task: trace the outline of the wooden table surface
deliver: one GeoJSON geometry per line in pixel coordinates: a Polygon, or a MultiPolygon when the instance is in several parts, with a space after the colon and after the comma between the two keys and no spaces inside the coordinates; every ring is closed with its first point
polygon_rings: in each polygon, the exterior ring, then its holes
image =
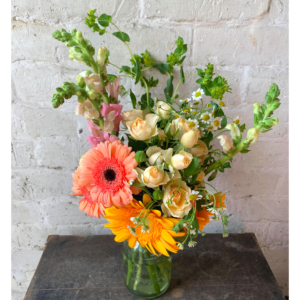
{"type": "MultiPolygon", "coordinates": [[[[157,299],[165,300],[169,299],[196,300],[262,300],[285,299],[261,250],[253,233],[245,233],[243,234],[232,234],[227,238],[223,238],[221,234],[207,234],[196,239],[198,243],[195,248],[187,248],[173,255],[171,284],[167,292],[157,299]]],[[[113,235],[87,236],[63,236],[53,235],[48,238],[46,247],[27,292],[24,300],[93,300],[97,299],[110,300],[120,299],[121,300],[138,299],[128,292],[123,282],[122,249],[122,244],[116,243],[113,235]]]]}

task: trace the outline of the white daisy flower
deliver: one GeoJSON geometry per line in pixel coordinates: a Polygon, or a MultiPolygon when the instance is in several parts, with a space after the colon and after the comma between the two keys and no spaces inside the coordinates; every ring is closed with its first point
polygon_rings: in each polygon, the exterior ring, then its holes
{"type": "Polygon", "coordinates": [[[233,123],[237,124],[236,125],[240,124],[241,120],[242,119],[238,117],[240,116],[235,116],[237,117],[233,119],[233,123]]]}
{"type": "Polygon", "coordinates": [[[187,98],[183,99],[180,99],[179,102],[190,102],[191,100],[191,98],[187,98]]]}
{"type": "Polygon", "coordinates": [[[215,128],[211,125],[210,125],[206,128],[207,131],[211,131],[215,128]]]}
{"type": "Polygon", "coordinates": [[[189,247],[193,247],[198,243],[194,241],[193,241],[189,241],[188,245],[189,247]]]}
{"type": "Polygon", "coordinates": [[[200,117],[202,122],[208,124],[209,124],[212,118],[212,114],[208,112],[203,112],[205,113],[202,113],[200,117]]]}
{"type": "Polygon", "coordinates": [[[140,222],[139,218],[133,217],[131,217],[130,220],[132,223],[137,224],[140,222]]]}
{"type": "Polygon", "coordinates": [[[127,226],[128,229],[132,235],[137,236],[136,232],[135,234],[135,229],[132,227],[128,225],[127,226]]]}
{"type": "Polygon", "coordinates": [[[204,91],[203,90],[199,88],[198,90],[193,92],[192,95],[193,100],[198,100],[202,99],[202,95],[204,95],[204,91]]]}
{"type": "Polygon", "coordinates": [[[201,138],[202,137],[204,136],[204,128],[198,128],[198,130],[201,138]]]}
{"type": "Polygon", "coordinates": [[[221,100],[219,100],[218,105],[223,109],[227,109],[228,108],[225,103],[221,100]]]}
{"type": "Polygon", "coordinates": [[[188,121],[188,126],[191,128],[197,130],[195,129],[199,128],[199,123],[196,119],[192,119],[190,118],[186,121],[188,121]]]}
{"type": "Polygon", "coordinates": [[[218,117],[214,118],[214,119],[211,124],[212,125],[214,130],[218,130],[221,126],[222,117],[221,119],[221,117],[218,117]]]}

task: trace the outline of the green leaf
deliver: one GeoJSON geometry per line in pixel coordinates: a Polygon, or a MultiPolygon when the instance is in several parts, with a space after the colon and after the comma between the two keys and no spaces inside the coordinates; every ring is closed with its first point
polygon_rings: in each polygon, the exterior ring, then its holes
{"type": "Polygon", "coordinates": [[[198,159],[197,157],[193,157],[193,159],[189,166],[187,167],[189,168],[184,169],[184,174],[186,178],[187,178],[197,173],[199,173],[199,166],[198,159]]]}
{"type": "Polygon", "coordinates": [[[209,144],[212,140],[213,139],[213,135],[211,131],[209,133],[208,131],[207,137],[206,135],[205,137],[201,138],[202,141],[206,143],[207,146],[209,146],[209,144]]]}
{"type": "Polygon", "coordinates": [[[92,119],[92,120],[96,125],[100,127],[100,125],[99,120],[92,119]]]}
{"type": "Polygon", "coordinates": [[[209,176],[208,181],[213,181],[211,180],[215,179],[216,176],[218,172],[217,168],[213,173],[209,176]]]}
{"type": "Polygon", "coordinates": [[[131,74],[131,68],[128,66],[123,66],[121,67],[122,71],[123,71],[128,74],[131,74]]]}
{"type": "Polygon", "coordinates": [[[128,146],[131,147],[132,147],[132,151],[138,152],[137,151],[146,149],[147,148],[147,144],[145,142],[141,141],[135,140],[129,135],[128,136],[128,146]]]}
{"type": "Polygon", "coordinates": [[[124,32],[121,32],[117,31],[119,32],[115,32],[112,34],[121,40],[121,41],[126,42],[130,42],[130,38],[129,35],[124,32]]]}
{"type": "Polygon", "coordinates": [[[102,14],[98,19],[98,23],[102,26],[104,27],[108,27],[110,22],[112,21],[112,17],[106,14],[102,14]]]}
{"type": "Polygon", "coordinates": [[[161,64],[154,65],[154,67],[158,69],[162,74],[171,73],[173,72],[173,67],[171,65],[167,64],[165,64],[161,63],[161,64]]]}
{"type": "Polygon", "coordinates": [[[172,80],[173,82],[173,76],[170,76],[168,80],[167,81],[167,86],[164,90],[165,95],[170,97],[171,98],[173,94],[173,85],[172,80]]]}
{"type": "Polygon", "coordinates": [[[182,83],[184,84],[185,83],[185,79],[184,75],[183,68],[184,67],[180,66],[180,78],[182,83]]]}
{"type": "Polygon", "coordinates": [[[251,151],[252,150],[244,149],[239,152],[241,153],[247,153],[251,151]]]}
{"type": "Polygon", "coordinates": [[[242,133],[246,128],[245,122],[244,124],[239,126],[239,129],[242,133]]]}
{"type": "Polygon", "coordinates": [[[135,60],[135,65],[134,70],[136,78],[135,83],[136,84],[139,82],[141,75],[140,63],[138,59],[135,60]]]}
{"type": "Polygon", "coordinates": [[[132,92],[130,88],[130,96],[133,108],[136,109],[136,98],[134,94],[132,92]]]}
{"type": "Polygon", "coordinates": [[[117,76],[112,74],[107,74],[107,76],[110,82],[113,83],[114,79],[118,77],[117,76]]]}
{"type": "Polygon", "coordinates": [[[178,223],[176,223],[174,227],[173,226],[172,231],[175,231],[177,234],[183,227],[183,223],[184,225],[185,220],[181,219],[178,223]]]}

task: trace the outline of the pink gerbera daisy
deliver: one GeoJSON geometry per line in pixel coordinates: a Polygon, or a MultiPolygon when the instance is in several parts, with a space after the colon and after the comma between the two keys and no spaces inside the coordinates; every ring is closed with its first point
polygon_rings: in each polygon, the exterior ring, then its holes
{"type": "Polygon", "coordinates": [[[108,208],[112,206],[122,207],[128,205],[132,199],[132,193],[130,189],[129,181],[136,178],[136,176],[133,170],[138,164],[134,158],[135,152],[131,152],[131,148],[126,145],[122,145],[120,141],[119,140],[112,142],[107,141],[98,144],[97,147],[89,150],[82,161],[81,166],[77,169],[73,175],[74,188],[73,189],[75,196],[80,194],[85,196],[80,202],[80,209],[83,210],[91,216],[99,217],[99,214],[104,216],[104,208],[108,208]]]}

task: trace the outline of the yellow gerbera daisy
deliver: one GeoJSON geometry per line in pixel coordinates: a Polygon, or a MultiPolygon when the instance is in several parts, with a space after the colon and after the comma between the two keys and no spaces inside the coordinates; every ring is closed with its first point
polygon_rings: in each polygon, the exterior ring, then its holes
{"type": "Polygon", "coordinates": [[[146,249],[155,255],[157,255],[156,251],[166,256],[170,256],[167,250],[176,254],[179,249],[176,242],[173,237],[185,236],[185,233],[177,233],[171,230],[179,220],[161,217],[161,212],[157,210],[153,210],[149,213],[145,208],[143,211],[144,205],[134,199],[130,204],[125,207],[120,208],[112,207],[105,210],[106,218],[110,223],[103,226],[111,229],[116,236],[115,239],[116,242],[121,242],[128,240],[129,247],[133,248],[138,240],[140,246],[148,248],[146,249]],[[146,215],[146,218],[143,225],[141,225],[136,228],[137,220],[142,220],[146,215]]]}

